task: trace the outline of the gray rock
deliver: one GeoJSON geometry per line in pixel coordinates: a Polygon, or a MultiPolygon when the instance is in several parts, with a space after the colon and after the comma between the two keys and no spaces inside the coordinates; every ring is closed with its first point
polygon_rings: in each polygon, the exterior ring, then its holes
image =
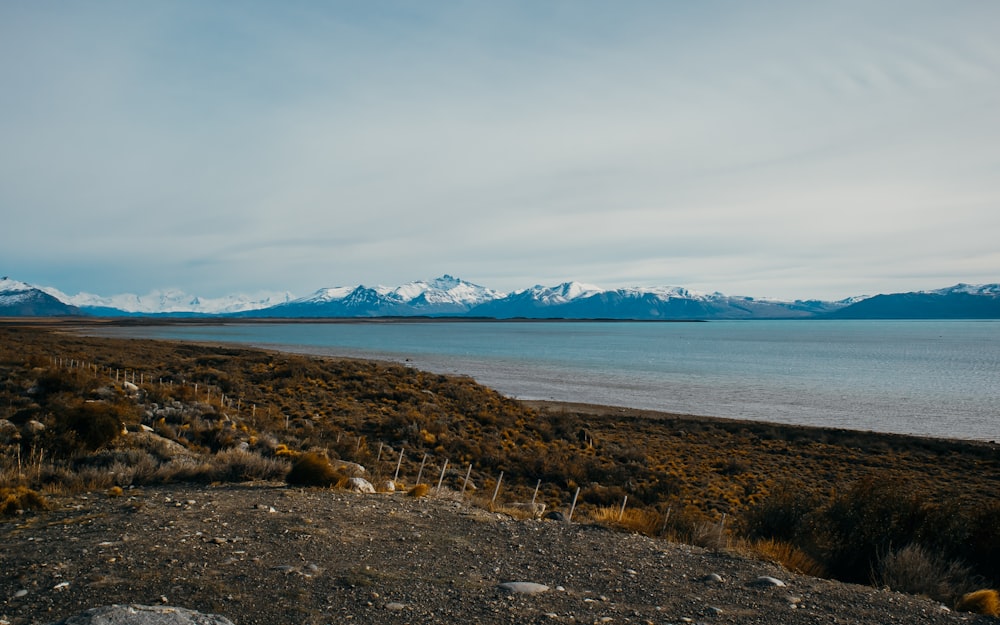
{"type": "Polygon", "coordinates": [[[235,625],[228,619],[218,615],[205,614],[183,608],[164,606],[149,606],[133,604],[131,605],[113,605],[96,608],[87,611],[50,624],[51,625],[235,625]]]}
{"type": "Polygon", "coordinates": [[[750,583],[752,586],[763,587],[784,587],[787,585],[782,580],[768,576],[762,576],[758,577],[750,583]]]}
{"type": "Polygon", "coordinates": [[[373,485],[366,479],[358,477],[353,477],[348,479],[346,488],[349,490],[362,493],[375,493],[376,491],[373,485]]]}
{"type": "Polygon", "coordinates": [[[502,590],[513,593],[528,594],[537,594],[545,592],[549,590],[548,586],[542,584],[531,582],[505,582],[498,585],[498,587],[502,590]]]}
{"type": "Polygon", "coordinates": [[[359,477],[366,474],[366,468],[359,464],[338,459],[331,462],[334,468],[334,469],[350,477],[359,477]]]}

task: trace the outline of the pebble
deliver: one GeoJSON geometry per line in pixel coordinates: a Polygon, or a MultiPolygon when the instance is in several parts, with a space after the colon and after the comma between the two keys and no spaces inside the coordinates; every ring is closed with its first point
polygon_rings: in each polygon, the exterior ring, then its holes
{"type": "Polygon", "coordinates": [[[20,598],[25,596],[29,593],[26,589],[22,589],[15,592],[14,597],[16,598],[20,598]]]}
{"type": "Polygon", "coordinates": [[[385,607],[387,610],[394,611],[402,611],[407,607],[402,603],[396,602],[386,603],[385,607]]]}
{"type": "Polygon", "coordinates": [[[786,583],[779,579],[768,576],[759,576],[751,584],[751,585],[763,587],[785,587],[786,583]]]}
{"type": "Polygon", "coordinates": [[[723,583],[724,579],[720,575],[716,573],[712,573],[707,575],[702,579],[707,583],[723,583]]]}

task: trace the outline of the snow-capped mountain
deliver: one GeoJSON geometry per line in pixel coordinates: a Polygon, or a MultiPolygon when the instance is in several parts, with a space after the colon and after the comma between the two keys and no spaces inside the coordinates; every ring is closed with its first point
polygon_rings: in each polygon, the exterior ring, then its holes
{"type": "Polygon", "coordinates": [[[700,292],[674,286],[605,289],[576,281],[552,286],[539,285],[505,294],[446,274],[431,281],[419,280],[395,287],[342,286],[320,289],[305,297],[294,299],[287,293],[264,293],[251,296],[201,298],[173,290],[155,291],[143,296],[128,294],[105,297],[84,293],[70,297],[51,287],[38,287],[5,278],[0,281],[0,316],[91,314],[95,316],[152,315],[192,316],[199,315],[274,318],[357,318],[391,316],[433,316],[548,319],[627,319],[648,320],[838,318],[1000,318],[1000,284],[971,285],[962,283],[942,289],[868,297],[860,296],[834,302],[811,300],[783,301],[700,292]]]}
{"type": "Polygon", "coordinates": [[[42,289],[26,283],[4,277],[0,281],[0,316],[60,316],[67,315],[74,316],[83,314],[79,309],[47,293],[42,289]]]}
{"type": "Polygon", "coordinates": [[[101,316],[166,314],[181,315],[212,315],[234,313],[271,307],[291,300],[292,296],[288,293],[259,293],[252,295],[236,295],[214,298],[204,298],[187,294],[178,290],[152,291],[146,295],[126,294],[103,296],[86,293],[67,295],[53,288],[43,288],[46,292],[64,302],[74,305],[86,313],[101,316]]]}
{"type": "Polygon", "coordinates": [[[949,287],[935,290],[878,295],[858,302],[831,313],[831,317],[851,319],[1000,319],[1000,284],[971,285],[960,283],[949,287]]]}
{"type": "Polygon", "coordinates": [[[572,281],[553,287],[535,286],[477,306],[470,311],[470,315],[501,318],[632,319],[733,319],[756,318],[790,318],[814,316],[842,306],[834,302],[782,302],[691,291],[682,287],[636,287],[608,290],[572,281]]]}
{"type": "Polygon", "coordinates": [[[503,296],[503,294],[488,288],[473,284],[448,275],[429,281],[415,281],[396,287],[375,286],[336,287],[320,289],[312,294],[253,314],[271,317],[338,317],[409,316],[424,315],[428,316],[461,315],[478,305],[503,296]]]}

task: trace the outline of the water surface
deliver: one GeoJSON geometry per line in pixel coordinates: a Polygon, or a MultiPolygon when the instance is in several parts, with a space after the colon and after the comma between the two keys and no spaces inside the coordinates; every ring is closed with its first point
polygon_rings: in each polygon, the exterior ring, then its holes
{"type": "Polygon", "coordinates": [[[301,353],[372,358],[401,362],[436,372],[465,374],[505,394],[519,398],[585,402],[713,416],[979,440],[1000,439],[996,429],[1000,415],[1000,321],[838,321],[798,320],[794,321],[718,321],[703,323],[592,322],[417,322],[172,325],[106,329],[107,334],[170,339],[231,342],[301,353]]]}

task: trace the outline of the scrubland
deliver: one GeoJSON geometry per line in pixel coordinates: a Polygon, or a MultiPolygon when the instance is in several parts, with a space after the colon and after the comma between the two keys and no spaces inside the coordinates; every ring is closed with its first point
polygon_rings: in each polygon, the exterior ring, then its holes
{"type": "Polygon", "coordinates": [[[430,498],[443,489],[489,509],[530,516],[520,504],[533,501],[581,522],[775,562],[797,573],[925,595],[953,607],[995,612],[995,594],[967,594],[1000,585],[1000,452],[997,445],[697,417],[618,408],[514,401],[463,377],[440,375],[390,363],[312,357],[226,346],[88,337],[55,324],[35,328],[12,322],[0,330],[0,520],[43,513],[52,498],[80,493],[127,494],[131,489],[169,484],[222,484],[255,481],[338,488],[365,466],[364,476],[380,491],[393,487],[430,498]]]}

